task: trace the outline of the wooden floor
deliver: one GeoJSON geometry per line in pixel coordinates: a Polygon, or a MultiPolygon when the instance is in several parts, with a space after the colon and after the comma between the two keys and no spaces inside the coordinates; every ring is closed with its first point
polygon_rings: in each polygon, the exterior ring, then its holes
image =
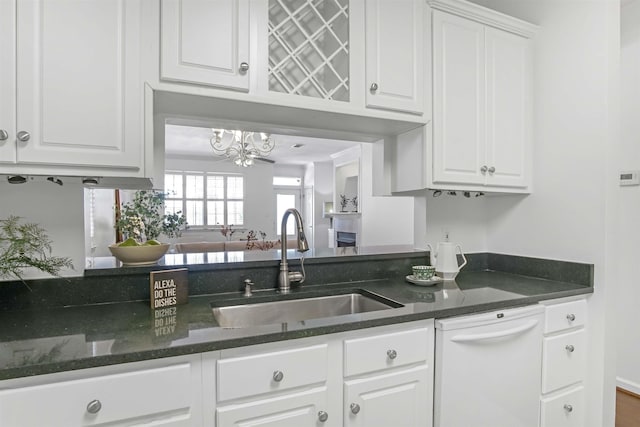
{"type": "Polygon", "coordinates": [[[640,396],[619,388],[617,388],[616,397],[616,418],[615,427],[640,427],[640,396]]]}

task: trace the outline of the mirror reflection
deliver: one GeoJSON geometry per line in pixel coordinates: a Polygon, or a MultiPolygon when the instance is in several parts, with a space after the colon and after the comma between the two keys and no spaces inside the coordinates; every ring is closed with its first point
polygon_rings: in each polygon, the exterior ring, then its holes
{"type": "MultiPolygon", "coordinates": [[[[184,215],[187,225],[180,236],[160,235],[159,241],[170,243],[172,254],[224,253],[234,251],[271,251],[281,248],[281,217],[288,208],[295,208],[302,214],[306,236],[313,253],[322,253],[324,249],[345,247],[413,244],[413,208],[400,210],[393,214],[398,221],[394,229],[379,226],[385,219],[384,210],[393,210],[394,199],[371,196],[371,150],[368,143],[354,141],[291,135],[283,133],[270,134],[267,129],[239,129],[217,123],[196,126],[167,123],[164,127],[164,169],[163,182],[154,184],[165,194],[164,213],[184,215]]],[[[127,236],[116,237],[115,217],[118,200],[121,206],[134,199],[135,190],[89,189],[86,195],[90,234],[87,244],[87,255],[95,257],[110,256],[107,246],[127,236]]],[[[293,219],[289,218],[285,232],[289,249],[294,247],[295,232],[293,219]]]]}

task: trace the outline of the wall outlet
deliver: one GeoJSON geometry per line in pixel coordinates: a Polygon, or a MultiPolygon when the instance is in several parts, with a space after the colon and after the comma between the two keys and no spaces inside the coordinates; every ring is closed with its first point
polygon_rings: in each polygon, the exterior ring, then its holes
{"type": "Polygon", "coordinates": [[[442,231],[442,236],[444,241],[447,242],[448,242],[450,237],[450,233],[448,228],[443,228],[442,231]]]}

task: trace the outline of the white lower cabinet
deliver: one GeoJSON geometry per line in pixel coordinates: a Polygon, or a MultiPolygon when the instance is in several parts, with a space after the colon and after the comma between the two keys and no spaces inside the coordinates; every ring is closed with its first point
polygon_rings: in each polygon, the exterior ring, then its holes
{"type": "Polygon", "coordinates": [[[323,427],[358,426],[430,427],[432,422],[433,348],[434,333],[433,319],[329,335],[233,349],[221,352],[216,364],[216,399],[215,418],[217,427],[255,426],[302,427],[306,426],[323,427]]]}
{"type": "Polygon", "coordinates": [[[540,410],[540,427],[576,427],[584,425],[584,382],[586,374],[586,323],[587,303],[585,299],[554,300],[544,303],[546,315],[545,334],[543,342],[542,373],[542,392],[540,410]]]}
{"type": "Polygon", "coordinates": [[[427,407],[432,398],[431,387],[432,383],[428,381],[430,365],[422,364],[410,369],[359,379],[345,381],[344,389],[345,403],[344,426],[354,427],[425,426],[431,425],[431,412],[427,407]]]}
{"type": "Polygon", "coordinates": [[[109,426],[113,427],[138,426],[193,427],[201,426],[201,384],[200,355],[182,357],[119,365],[113,367],[95,368],[0,382],[0,425],[4,427],[43,427],[109,426]]]}

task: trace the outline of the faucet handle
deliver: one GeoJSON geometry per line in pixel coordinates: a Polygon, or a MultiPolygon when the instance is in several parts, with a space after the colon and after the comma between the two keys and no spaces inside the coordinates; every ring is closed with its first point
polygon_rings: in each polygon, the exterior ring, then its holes
{"type": "Polygon", "coordinates": [[[255,284],[250,280],[252,279],[245,279],[244,281],[245,285],[244,294],[245,297],[249,297],[253,295],[252,291],[251,290],[251,286],[255,284]]]}

